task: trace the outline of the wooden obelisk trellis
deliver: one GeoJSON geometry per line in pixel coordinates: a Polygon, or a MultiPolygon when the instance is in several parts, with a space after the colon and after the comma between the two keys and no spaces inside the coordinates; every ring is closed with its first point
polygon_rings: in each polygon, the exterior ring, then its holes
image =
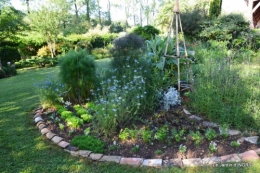
{"type": "MultiPolygon", "coordinates": [[[[179,27],[180,25],[181,32],[183,36],[184,36],[182,28],[181,19],[180,17],[179,2],[180,1],[176,0],[173,10],[173,13],[169,29],[167,42],[166,47],[164,54],[165,57],[176,58],[177,58],[178,74],[178,91],[180,92],[180,58],[179,40],[179,27]],[[174,35],[173,24],[175,18],[176,25],[175,23],[175,30],[176,48],[176,54],[174,55],[169,55],[167,54],[169,42],[171,41],[171,35],[175,36],[174,35]]],[[[184,42],[185,57],[188,57],[187,50],[186,51],[185,39],[184,42]]]]}

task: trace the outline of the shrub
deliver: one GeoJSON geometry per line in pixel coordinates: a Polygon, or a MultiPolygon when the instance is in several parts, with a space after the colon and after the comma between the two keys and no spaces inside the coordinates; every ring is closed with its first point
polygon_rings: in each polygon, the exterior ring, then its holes
{"type": "MultiPolygon", "coordinates": [[[[243,34],[249,32],[249,24],[244,18],[241,14],[231,14],[227,15],[219,16],[218,18],[203,22],[202,27],[202,32],[200,33],[200,37],[206,41],[211,40],[223,41],[227,41],[229,43],[227,47],[232,48],[233,46],[234,41],[239,38],[240,39],[243,34]]],[[[243,42],[248,42],[245,39],[241,44],[235,44],[236,48],[239,48],[245,44],[243,42]]]]}
{"type": "Polygon", "coordinates": [[[68,90],[67,94],[67,98],[70,98],[71,102],[79,103],[85,101],[90,95],[90,90],[94,87],[96,79],[95,70],[95,62],[93,57],[86,52],[86,50],[82,50],[76,51],[71,50],[64,56],[60,58],[60,75],[61,79],[65,84],[66,89],[68,90]]]}
{"type": "Polygon", "coordinates": [[[104,152],[104,148],[105,146],[104,142],[92,136],[76,136],[76,137],[72,139],[71,143],[72,145],[77,147],[81,150],[89,150],[95,153],[102,153],[104,152]]]}
{"type": "Polygon", "coordinates": [[[21,59],[21,57],[16,47],[11,46],[7,45],[2,47],[0,45],[0,58],[3,66],[6,66],[8,62],[14,63],[19,60],[21,59]]]}
{"type": "Polygon", "coordinates": [[[3,66],[2,68],[3,72],[2,74],[4,77],[8,77],[16,75],[17,73],[16,69],[14,64],[12,64],[9,62],[8,61],[7,66],[3,66]]]}
{"type": "Polygon", "coordinates": [[[154,27],[150,25],[147,25],[143,27],[141,26],[139,26],[133,30],[133,34],[134,33],[138,35],[144,39],[145,40],[149,40],[154,37],[154,36],[159,34],[159,30],[154,27]]]}

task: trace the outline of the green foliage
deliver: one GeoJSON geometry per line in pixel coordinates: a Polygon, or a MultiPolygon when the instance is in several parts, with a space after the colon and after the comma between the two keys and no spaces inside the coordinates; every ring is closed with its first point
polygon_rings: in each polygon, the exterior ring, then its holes
{"type": "Polygon", "coordinates": [[[17,10],[12,6],[3,6],[5,7],[1,8],[0,22],[0,34],[1,32],[0,39],[0,43],[4,41],[7,38],[11,39],[17,39],[15,36],[16,33],[22,30],[25,25],[23,19],[24,15],[21,11],[17,10]]]}
{"type": "Polygon", "coordinates": [[[179,130],[178,132],[175,128],[173,129],[172,130],[172,135],[174,139],[176,142],[180,142],[185,133],[185,129],[179,130]]]}
{"type": "Polygon", "coordinates": [[[16,47],[7,45],[2,47],[0,45],[0,59],[2,63],[3,66],[7,66],[8,61],[9,62],[14,63],[19,60],[20,60],[20,55],[16,47]]]}
{"type": "Polygon", "coordinates": [[[81,150],[89,150],[95,153],[103,153],[104,151],[105,143],[102,141],[92,136],[76,136],[76,137],[72,139],[71,143],[72,145],[77,147],[81,150]]]}
{"type": "Polygon", "coordinates": [[[157,155],[162,155],[163,153],[163,151],[158,149],[155,151],[156,156],[157,155]]]}
{"type": "Polygon", "coordinates": [[[230,144],[231,146],[235,148],[240,146],[240,143],[237,141],[232,141],[230,144]]]}
{"type": "Polygon", "coordinates": [[[68,91],[66,97],[71,99],[70,100],[75,103],[79,103],[85,101],[90,95],[90,90],[95,87],[94,86],[96,81],[95,68],[95,62],[92,56],[87,53],[86,50],[82,50],[76,51],[71,50],[67,54],[60,58],[60,75],[61,79],[64,83],[66,88],[68,91]]]}
{"type": "Polygon", "coordinates": [[[191,139],[195,141],[195,145],[199,145],[200,143],[204,138],[199,131],[193,132],[193,131],[189,134],[191,138],[191,139]]]}
{"type": "Polygon", "coordinates": [[[128,127],[127,129],[126,127],[123,131],[123,129],[120,130],[119,137],[122,141],[124,141],[128,140],[129,136],[130,136],[129,131],[128,127]]]}
{"type": "Polygon", "coordinates": [[[166,138],[168,135],[168,130],[169,132],[168,125],[165,125],[161,127],[155,132],[154,139],[160,140],[158,141],[163,142],[166,138]]]}
{"type": "Polygon", "coordinates": [[[68,126],[74,129],[79,128],[82,124],[83,126],[83,120],[75,116],[70,116],[65,119],[67,123],[68,126]]]}
{"type": "Polygon", "coordinates": [[[70,117],[74,116],[73,112],[65,110],[64,112],[61,108],[60,111],[62,111],[61,114],[61,118],[65,120],[70,117]]]}
{"type": "Polygon", "coordinates": [[[29,59],[23,59],[19,61],[15,62],[15,66],[18,68],[20,68],[35,67],[40,68],[45,67],[49,67],[56,66],[58,64],[58,60],[57,58],[45,57],[36,57],[34,56],[29,59]]]}
{"type": "Polygon", "coordinates": [[[187,151],[187,147],[186,146],[181,144],[179,147],[179,152],[182,154],[186,152],[187,151]]]}
{"type": "Polygon", "coordinates": [[[217,136],[217,134],[215,130],[210,128],[206,130],[205,137],[210,141],[216,138],[217,136]]]}
{"type": "Polygon", "coordinates": [[[64,85],[62,84],[58,81],[56,81],[52,75],[47,75],[45,79],[41,82],[37,83],[35,83],[35,86],[38,91],[37,92],[39,95],[41,102],[42,105],[51,106],[53,106],[59,104],[59,99],[64,91],[64,85]]]}
{"type": "Polygon", "coordinates": [[[63,112],[68,110],[64,107],[60,105],[56,107],[57,111],[57,113],[61,115],[62,111],[63,112]]]}
{"type": "Polygon", "coordinates": [[[132,147],[132,152],[135,153],[137,153],[139,150],[139,145],[134,145],[133,149],[132,147]]]}
{"type": "Polygon", "coordinates": [[[206,41],[211,40],[223,41],[227,41],[229,43],[228,46],[230,48],[238,48],[245,47],[249,44],[251,44],[249,39],[251,34],[249,34],[249,24],[244,18],[241,14],[229,14],[227,15],[223,15],[211,20],[203,22],[202,27],[202,32],[200,33],[200,37],[206,41]],[[248,35],[244,38],[243,35],[248,35]]]}
{"type": "Polygon", "coordinates": [[[106,58],[111,57],[111,55],[108,49],[109,48],[96,48],[94,49],[93,49],[91,53],[95,58],[96,59],[102,59],[106,58]]]}
{"type": "Polygon", "coordinates": [[[90,133],[90,129],[91,131],[90,127],[86,128],[84,131],[84,135],[88,136],[90,133]]]}
{"type": "Polygon", "coordinates": [[[133,30],[133,34],[134,33],[138,35],[144,39],[145,40],[149,40],[153,38],[154,36],[159,34],[159,30],[155,28],[156,27],[149,25],[145,25],[147,26],[139,26],[133,30]]]}
{"type": "MultiPolygon", "coordinates": [[[[258,98],[259,94],[256,87],[259,87],[259,80],[254,76],[259,76],[259,74],[252,71],[250,66],[230,64],[235,61],[223,59],[225,58],[227,53],[224,46],[211,48],[209,47],[200,47],[197,52],[197,57],[200,57],[203,62],[194,66],[194,72],[196,77],[193,89],[194,89],[189,98],[190,100],[189,105],[196,112],[207,115],[210,120],[217,122],[220,124],[227,123],[239,129],[247,127],[256,127],[258,123],[258,118],[256,118],[259,111],[254,109],[258,104],[258,98]],[[252,109],[256,110],[253,117],[252,115],[252,109]]],[[[248,54],[245,54],[243,63],[248,63],[245,60],[249,58],[248,54]]]]}
{"type": "Polygon", "coordinates": [[[0,73],[1,73],[0,76],[0,78],[8,77],[12,76],[17,75],[17,71],[16,70],[15,65],[8,62],[6,66],[3,66],[0,73]]]}
{"type": "Polygon", "coordinates": [[[80,117],[82,118],[84,122],[90,122],[93,118],[93,116],[89,114],[82,114],[80,117]]]}
{"type": "Polygon", "coordinates": [[[141,131],[141,135],[144,142],[146,143],[150,142],[150,141],[152,137],[152,131],[148,129],[142,129],[141,131]]]}
{"type": "Polygon", "coordinates": [[[209,146],[209,150],[212,152],[216,152],[217,150],[217,144],[215,142],[211,141],[209,146]]]}
{"type": "Polygon", "coordinates": [[[222,0],[211,0],[210,4],[209,15],[211,18],[215,18],[219,16],[221,13],[222,0]]]}
{"type": "Polygon", "coordinates": [[[65,124],[64,126],[62,123],[59,123],[59,127],[62,132],[65,128],[65,124]]]}

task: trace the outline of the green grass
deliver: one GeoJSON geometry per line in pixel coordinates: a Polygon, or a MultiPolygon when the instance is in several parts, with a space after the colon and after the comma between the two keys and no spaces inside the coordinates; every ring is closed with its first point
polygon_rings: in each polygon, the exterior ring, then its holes
{"type": "Polygon", "coordinates": [[[96,173],[119,172],[136,173],[141,172],[158,173],[186,172],[190,173],[199,172],[206,173],[225,172],[244,172],[257,172],[260,168],[260,162],[254,163],[253,167],[245,168],[216,168],[210,167],[188,168],[181,169],[177,168],[144,168],[120,165],[113,163],[107,163],[91,162],[84,159],[70,156],[69,153],[64,152],[62,149],[52,142],[44,138],[35,126],[32,116],[33,110],[39,106],[39,99],[34,90],[33,84],[40,81],[45,78],[46,74],[51,73],[57,74],[59,69],[57,66],[53,68],[49,68],[28,70],[19,70],[17,76],[0,80],[0,161],[0,173],[40,173],[49,172],[56,173],[60,172],[63,173],[67,172],[71,173],[84,172],[96,173]]]}

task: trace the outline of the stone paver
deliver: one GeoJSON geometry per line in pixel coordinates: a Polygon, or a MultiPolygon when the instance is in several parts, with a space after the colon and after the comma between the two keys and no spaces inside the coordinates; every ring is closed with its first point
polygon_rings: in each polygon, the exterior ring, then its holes
{"type": "Polygon", "coordinates": [[[230,136],[240,135],[242,133],[240,131],[236,130],[229,130],[228,133],[230,136]]]}
{"type": "Polygon", "coordinates": [[[144,159],[142,158],[126,158],[122,157],[120,161],[120,164],[126,164],[136,166],[140,166],[143,162],[144,159]]]}
{"type": "Polygon", "coordinates": [[[170,167],[182,167],[183,166],[182,161],[181,159],[172,159],[168,160],[163,160],[163,166],[170,167]]]}
{"type": "Polygon", "coordinates": [[[44,135],[47,133],[51,132],[49,129],[45,128],[44,127],[41,131],[41,134],[44,135]]]}
{"type": "Polygon", "coordinates": [[[254,150],[259,156],[260,154],[260,148],[259,148],[255,150],[254,150]]]}
{"type": "Polygon", "coordinates": [[[241,161],[240,156],[239,158],[237,154],[231,154],[229,155],[221,156],[220,159],[221,157],[221,162],[240,162],[241,161]]]}
{"type": "Polygon", "coordinates": [[[54,136],[51,140],[55,143],[57,144],[61,142],[63,139],[64,141],[64,139],[58,136],[54,136]]]}
{"type": "Polygon", "coordinates": [[[193,115],[189,117],[189,119],[193,119],[199,121],[203,120],[203,119],[196,115],[193,115]]]}
{"type": "Polygon", "coordinates": [[[184,109],[183,110],[186,115],[191,115],[191,114],[188,110],[184,109]]]}
{"type": "Polygon", "coordinates": [[[71,145],[68,145],[66,148],[67,150],[72,151],[78,151],[78,148],[71,145]]]}
{"type": "Polygon", "coordinates": [[[92,152],[93,151],[85,150],[80,150],[78,151],[80,156],[84,157],[88,157],[92,152]]]}
{"type": "Polygon", "coordinates": [[[182,160],[183,166],[192,166],[190,167],[195,166],[202,166],[202,160],[199,158],[195,158],[191,159],[184,159],[182,160]]]}
{"type": "Polygon", "coordinates": [[[49,139],[52,139],[55,135],[56,137],[56,134],[51,132],[47,132],[49,133],[46,133],[46,137],[49,139]]]}
{"type": "Polygon", "coordinates": [[[102,158],[103,154],[101,154],[91,153],[89,156],[90,159],[94,160],[98,160],[102,158]]]}
{"type": "Polygon", "coordinates": [[[39,121],[36,125],[37,127],[42,124],[46,124],[45,123],[44,121],[39,121]]]}
{"type": "Polygon", "coordinates": [[[48,127],[44,124],[41,124],[38,126],[39,130],[43,130],[41,129],[48,127]]]}
{"type": "Polygon", "coordinates": [[[37,117],[34,119],[35,123],[39,123],[37,122],[42,121],[44,120],[40,117],[37,117]]]}
{"type": "Polygon", "coordinates": [[[60,141],[62,142],[58,143],[59,146],[63,148],[65,148],[71,144],[65,141],[60,141]]]}
{"type": "Polygon", "coordinates": [[[147,166],[158,167],[162,166],[162,159],[145,159],[142,164],[142,166],[147,166]]]}
{"type": "Polygon", "coordinates": [[[203,125],[205,126],[212,127],[217,127],[219,126],[215,123],[206,121],[203,121],[203,125]]]}
{"type": "Polygon", "coordinates": [[[242,137],[237,140],[241,145],[245,140],[245,137],[242,137]]]}
{"type": "Polygon", "coordinates": [[[258,154],[253,150],[248,150],[250,151],[247,151],[238,155],[242,160],[243,161],[254,160],[258,160],[259,158],[258,154]]]}
{"type": "Polygon", "coordinates": [[[259,137],[257,136],[253,136],[251,137],[244,138],[246,139],[244,140],[253,144],[257,144],[258,140],[259,137]]]}
{"type": "Polygon", "coordinates": [[[219,157],[209,157],[211,158],[207,158],[201,159],[202,165],[209,165],[216,164],[221,162],[221,158],[219,157]]]}
{"type": "Polygon", "coordinates": [[[36,119],[34,118],[41,117],[42,113],[36,113],[33,118],[36,119]]]}
{"type": "MultiPolygon", "coordinates": [[[[79,153],[79,151],[70,151],[70,154],[73,156],[80,156],[79,153]]],[[[69,150],[68,149],[68,151],[69,151],[69,150]]]]}
{"type": "Polygon", "coordinates": [[[112,162],[114,162],[119,163],[121,158],[121,156],[111,156],[105,155],[98,161],[112,162]]]}

